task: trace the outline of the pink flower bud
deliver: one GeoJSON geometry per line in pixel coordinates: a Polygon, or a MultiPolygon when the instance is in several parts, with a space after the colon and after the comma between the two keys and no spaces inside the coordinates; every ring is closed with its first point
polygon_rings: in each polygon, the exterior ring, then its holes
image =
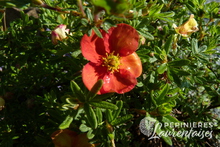
{"type": "Polygon", "coordinates": [[[58,44],[58,40],[61,41],[62,41],[62,40],[67,38],[67,35],[65,34],[69,34],[69,29],[66,29],[66,25],[60,24],[62,25],[57,26],[52,32],[51,34],[52,38],[52,42],[54,45],[58,44]]]}

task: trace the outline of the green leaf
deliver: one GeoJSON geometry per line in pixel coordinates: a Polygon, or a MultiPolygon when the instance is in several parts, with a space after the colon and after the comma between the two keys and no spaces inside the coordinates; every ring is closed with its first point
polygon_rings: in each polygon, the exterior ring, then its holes
{"type": "Polygon", "coordinates": [[[170,137],[168,136],[164,136],[160,137],[169,145],[172,146],[172,141],[170,137]]]}
{"type": "MultiPolygon", "coordinates": [[[[175,103],[171,104],[173,103],[164,103],[158,107],[157,112],[160,114],[158,115],[164,116],[169,115],[171,113],[172,109],[175,105],[175,103]]],[[[166,99],[165,100],[166,102],[166,99]]]]}
{"type": "Polygon", "coordinates": [[[83,18],[81,20],[81,24],[86,27],[89,23],[89,21],[87,19],[83,18]]]}
{"type": "Polygon", "coordinates": [[[160,74],[164,73],[167,69],[167,63],[164,63],[162,64],[158,67],[157,72],[160,74]]]}
{"type": "Polygon", "coordinates": [[[74,96],[80,100],[81,102],[85,102],[85,97],[82,91],[78,85],[77,83],[72,80],[70,83],[70,86],[74,96]]]}
{"type": "Polygon", "coordinates": [[[190,74],[190,73],[185,71],[181,69],[175,68],[170,68],[172,67],[169,68],[171,73],[173,74],[174,73],[179,76],[189,76],[190,74]]]}
{"type": "Polygon", "coordinates": [[[97,95],[95,96],[93,100],[96,101],[94,100],[99,101],[100,101],[108,98],[114,94],[112,93],[105,93],[107,94],[97,95]]]}
{"type": "Polygon", "coordinates": [[[172,36],[169,36],[164,46],[164,48],[166,52],[166,54],[168,54],[172,45],[173,41],[174,35],[170,35],[172,36]]]}
{"type": "Polygon", "coordinates": [[[175,14],[175,12],[165,12],[157,14],[157,16],[162,17],[172,18],[175,14]]]}
{"type": "Polygon", "coordinates": [[[92,129],[84,124],[81,124],[79,128],[81,132],[86,132],[92,129]]]}
{"type": "Polygon", "coordinates": [[[113,111],[113,118],[117,119],[117,118],[119,115],[123,106],[123,101],[121,100],[119,101],[118,102],[117,100],[116,105],[118,108],[117,110],[113,111]]]}
{"type": "Polygon", "coordinates": [[[160,13],[155,15],[154,17],[155,17],[164,21],[171,22],[172,24],[173,20],[173,16],[176,14],[173,12],[163,12],[165,13],[160,13]]]}
{"type": "Polygon", "coordinates": [[[85,11],[88,17],[88,18],[90,21],[91,23],[93,20],[93,15],[91,14],[91,10],[87,8],[86,7],[85,11]]]}
{"type": "Polygon", "coordinates": [[[129,9],[130,5],[129,6],[128,0],[119,0],[115,1],[109,0],[92,0],[92,2],[95,6],[100,7],[105,9],[108,14],[121,14],[125,11],[129,9]]]}
{"type": "Polygon", "coordinates": [[[133,118],[133,115],[132,114],[128,114],[128,115],[120,117],[116,119],[115,119],[111,122],[109,123],[113,126],[119,125],[125,123],[133,118]]]}
{"type": "Polygon", "coordinates": [[[95,113],[96,111],[97,120],[99,125],[101,123],[103,118],[101,108],[99,108],[97,107],[95,113]]]}
{"type": "Polygon", "coordinates": [[[106,118],[109,123],[113,120],[112,110],[107,109],[106,112],[106,118]]]}
{"type": "Polygon", "coordinates": [[[108,0],[91,0],[94,5],[100,7],[104,8],[108,14],[110,14],[111,6],[112,5],[108,3],[108,0]]]}
{"type": "Polygon", "coordinates": [[[64,121],[59,125],[59,129],[64,129],[69,128],[69,127],[73,120],[73,117],[69,115],[68,115],[64,121]]]}
{"type": "MultiPolygon", "coordinates": [[[[164,134],[161,132],[163,131],[164,133],[165,130],[162,130],[160,126],[158,121],[156,121],[155,125],[155,129],[154,127],[156,133],[159,134],[164,134]]],[[[172,141],[170,137],[168,136],[163,136],[163,135],[160,137],[164,139],[163,140],[169,145],[172,146],[172,141]]]]}
{"type": "Polygon", "coordinates": [[[199,52],[205,52],[207,49],[207,47],[208,46],[204,45],[199,48],[199,52]]]}
{"type": "Polygon", "coordinates": [[[156,4],[151,7],[150,8],[149,12],[150,10],[149,15],[149,16],[153,16],[159,13],[160,13],[161,9],[163,8],[163,4],[161,5],[158,4],[157,6],[156,4]]]}
{"type": "Polygon", "coordinates": [[[192,45],[192,53],[193,55],[198,54],[198,40],[194,38],[193,38],[191,43],[192,45]]]}
{"type": "Polygon", "coordinates": [[[169,123],[174,122],[176,123],[180,121],[174,117],[170,115],[167,115],[162,117],[162,121],[165,122],[169,123]]]}
{"type": "Polygon", "coordinates": [[[95,127],[96,129],[98,125],[96,116],[94,111],[91,106],[87,103],[85,103],[84,106],[84,110],[86,115],[88,119],[88,121],[91,127],[95,129],[95,127]]]}
{"type": "Polygon", "coordinates": [[[154,36],[148,32],[147,31],[137,30],[139,34],[146,38],[146,39],[150,40],[154,40],[154,36]]]}
{"type": "Polygon", "coordinates": [[[87,134],[87,138],[90,139],[94,138],[95,134],[93,134],[93,130],[89,130],[87,134]]]}
{"type": "Polygon", "coordinates": [[[93,105],[93,106],[106,109],[117,110],[118,108],[116,105],[105,101],[90,101],[89,104],[93,105]]]}
{"type": "Polygon", "coordinates": [[[157,104],[159,105],[164,103],[164,98],[168,92],[170,88],[171,87],[167,84],[163,87],[162,91],[161,89],[159,95],[156,99],[158,103],[157,104]]]}
{"type": "Polygon", "coordinates": [[[97,81],[89,92],[87,96],[87,100],[90,100],[96,96],[98,92],[102,87],[103,83],[103,79],[102,81],[101,79],[97,81]]]}
{"type": "Polygon", "coordinates": [[[188,65],[190,62],[189,60],[185,59],[178,59],[180,60],[176,60],[169,62],[168,63],[169,66],[176,66],[176,67],[188,65]]]}
{"type": "Polygon", "coordinates": [[[196,6],[192,3],[191,2],[187,2],[186,4],[185,2],[186,7],[195,15],[197,14],[196,6]]]}
{"type": "Polygon", "coordinates": [[[92,28],[98,37],[103,38],[102,34],[101,33],[97,27],[96,26],[92,28]]]}

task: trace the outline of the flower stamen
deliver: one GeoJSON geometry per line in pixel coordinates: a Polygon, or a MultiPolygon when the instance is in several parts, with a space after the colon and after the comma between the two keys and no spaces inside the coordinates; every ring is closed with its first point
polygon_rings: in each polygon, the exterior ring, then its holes
{"type": "Polygon", "coordinates": [[[121,64],[120,62],[120,58],[119,54],[115,55],[114,56],[114,52],[113,52],[109,54],[107,53],[106,52],[106,57],[102,57],[103,61],[103,62],[102,66],[106,66],[108,68],[108,72],[109,71],[112,73],[116,71],[118,72],[119,70],[119,65],[121,64]]]}

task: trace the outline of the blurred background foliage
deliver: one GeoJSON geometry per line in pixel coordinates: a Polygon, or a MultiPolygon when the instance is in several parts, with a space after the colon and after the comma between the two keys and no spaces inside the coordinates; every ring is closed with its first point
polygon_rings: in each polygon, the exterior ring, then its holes
{"type": "MultiPolygon", "coordinates": [[[[53,146],[50,136],[55,130],[68,128],[78,133],[86,133],[92,143],[96,143],[100,146],[141,146],[216,146],[220,144],[219,124],[220,88],[220,19],[219,2],[206,2],[206,0],[152,0],[148,1],[142,0],[119,0],[115,2],[108,0],[103,1],[95,0],[45,0],[43,5],[39,5],[38,0],[0,0],[0,17],[1,21],[0,28],[0,96],[5,102],[0,113],[0,146],[7,147],[53,146]],[[81,55],[80,42],[83,34],[91,34],[92,29],[100,36],[99,28],[106,30],[120,23],[125,23],[134,27],[140,35],[140,44],[137,52],[142,61],[143,73],[138,79],[138,84],[132,91],[124,94],[117,94],[95,95],[91,98],[85,96],[91,94],[85,87],[81,79],[81,70],[88,61],[81,55]],[[146,114],[160,122],[216,122],[217,126],[212,128],[213,137],[200,139],[196,137],[192,138],[177,138],[165,137],[161,139],[148,140],[148,137],[139,132],[139,124],[146,114]],[[186,39],[174,31],[173,24],[179,26],[189,19],[190,14],[194,14],[199,30],[186,39]],[[70,31],[68,38],[54,45],[51,40],[51,31],[60,24],[65,24],[70,31]]],[[[170,128],[162,128],[166,130],[170,128]]]]}

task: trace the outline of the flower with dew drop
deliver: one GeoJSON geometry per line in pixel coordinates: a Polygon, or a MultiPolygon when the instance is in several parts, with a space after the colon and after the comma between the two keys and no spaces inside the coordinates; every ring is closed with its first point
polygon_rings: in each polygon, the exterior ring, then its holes
{"type": "Polygon", "coordinates": [[[136,30],[132,27],[126,24],[117,24],[117,27],[113,27],[109,29],[107,34],[104,30],[99,30],[102,34],[103,38],[98,37],[93,31],[91,37],[86,34],[83,37],[81,41],[81,50],[84,57],[90,61],[90,62],[85,65],[82,71],[82,78],[84,83],[86,87],[90,90],[97,81],[101,79],[103,80],[103,85],[98,94],[102,94],[112,92],[120,93],[124,93],[129,91],[133,89],[137,83],[136,78],[140,76],[142,72],[142,65],[139,57],[135,52],[138,47],[139,36],[136,30]]]}

